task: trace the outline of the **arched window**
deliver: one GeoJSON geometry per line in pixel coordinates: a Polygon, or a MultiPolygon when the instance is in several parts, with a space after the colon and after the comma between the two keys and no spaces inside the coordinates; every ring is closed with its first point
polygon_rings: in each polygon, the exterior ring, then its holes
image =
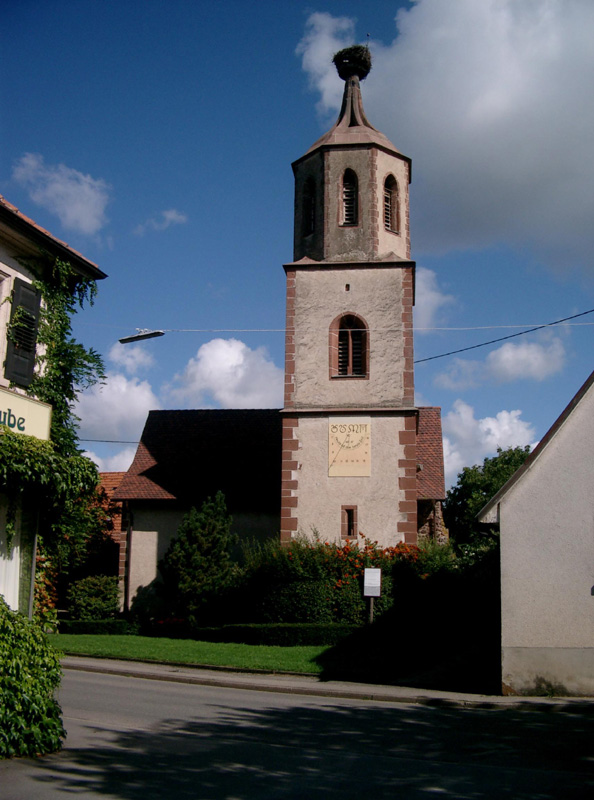
{"type": "Polygon", "coordinates": [[[316,189],[314,179],[310,177],[305,183],[303,192],[302,215],[302,226],[303,236],[309,236],[314,232],[315,228],[316,200],[316,189]]]}
{"type": "Polygon", "coordinates": [[[399,195],[398,184],[393,175],[389,175],[386,179],[384,185],[384,225],[386,230],[396,233],[400,232],[399,205],[399,195]]]}
{"type": "Polygon", "coordinates": [[[358,224],[358,181],[355,172],[350,169],[344,171],[342,186],[342,224],[345,226],[354,226],[358,224]]]}
{"type": "Polygon", "coordinates": [[[330,377],[368,377],[369,369],[369,342],[368,329],[364,320],[357,315],[350,313],[336,318],[330,327],[330,377]]]}

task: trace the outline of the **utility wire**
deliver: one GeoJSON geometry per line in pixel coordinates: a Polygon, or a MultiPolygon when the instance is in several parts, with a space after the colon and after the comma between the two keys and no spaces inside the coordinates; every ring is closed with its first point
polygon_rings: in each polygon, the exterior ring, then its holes
{"type": "Polygon", "coordinates": [[[137,444],[140,442],[137,440],[133,441],[115,440],[88,439],[82,438],[78,440],[82,442],[105,443],[130,444],[137,444]]]}
{"type": "Polygon", "coordinates": [[[482,343],[433,356],[421,359],[415,360],[415,364],[433,360],[479,348],[520,336],[572,320],[594,312],[594,308],[587,311],[542,325],[537,326],[532,328],[482,343]]]}

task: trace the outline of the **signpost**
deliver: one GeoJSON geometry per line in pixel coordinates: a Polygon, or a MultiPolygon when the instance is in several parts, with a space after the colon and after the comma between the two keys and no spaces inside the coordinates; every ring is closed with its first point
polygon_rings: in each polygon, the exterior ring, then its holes
{"type": "Polygon", "coordinates": [[[373,619],[374,597],[381,597],[381,568],[364,568],[364,589],[363,593],[365,597],[369,597],[369,622],[372,623],[373,619]]]}

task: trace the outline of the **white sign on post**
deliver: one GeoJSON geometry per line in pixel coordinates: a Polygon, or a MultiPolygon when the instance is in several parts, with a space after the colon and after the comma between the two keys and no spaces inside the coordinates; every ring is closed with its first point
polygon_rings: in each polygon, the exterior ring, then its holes
{"type": "Polygon", "coordinates": [[[381,568],[364,568],[364,589],[363,594],[367,597],[381,597],[381,568]]]}

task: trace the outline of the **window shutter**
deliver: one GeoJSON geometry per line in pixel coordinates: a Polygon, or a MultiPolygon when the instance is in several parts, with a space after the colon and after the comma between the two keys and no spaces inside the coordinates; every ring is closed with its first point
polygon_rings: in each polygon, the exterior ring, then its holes
{"type": "Polygon", "coordinates": [[[339,330],[338,349],[338,375],[345,376],[349,374],[349,332],[346,330],[339,330]]]}
{"type": "Polygon", "coordinates": [[[343,224],[346,226],[357,225],[358,221],[358,209],[357,204],[358,184],[356,174],[351,170],[346,170],[343,179],[343,224]]]}
{"type": "Polygon", "coordinates": [[[352,360],[351,369],[351,374],[354,375],[361,376],[365,374],[364,363],[364,331],[359,329],[351,331],[352,360]]]}
{"type": "Polygon", "coordinates": [[[16,277],[14,281],[12,307],[10,323],[11,334],[7,341],[7,352],[5,364],[5,378],[19,386],[26,387],[30,385],[33,377],[40,304],[40,294],[32,285],[16,277]]]}

